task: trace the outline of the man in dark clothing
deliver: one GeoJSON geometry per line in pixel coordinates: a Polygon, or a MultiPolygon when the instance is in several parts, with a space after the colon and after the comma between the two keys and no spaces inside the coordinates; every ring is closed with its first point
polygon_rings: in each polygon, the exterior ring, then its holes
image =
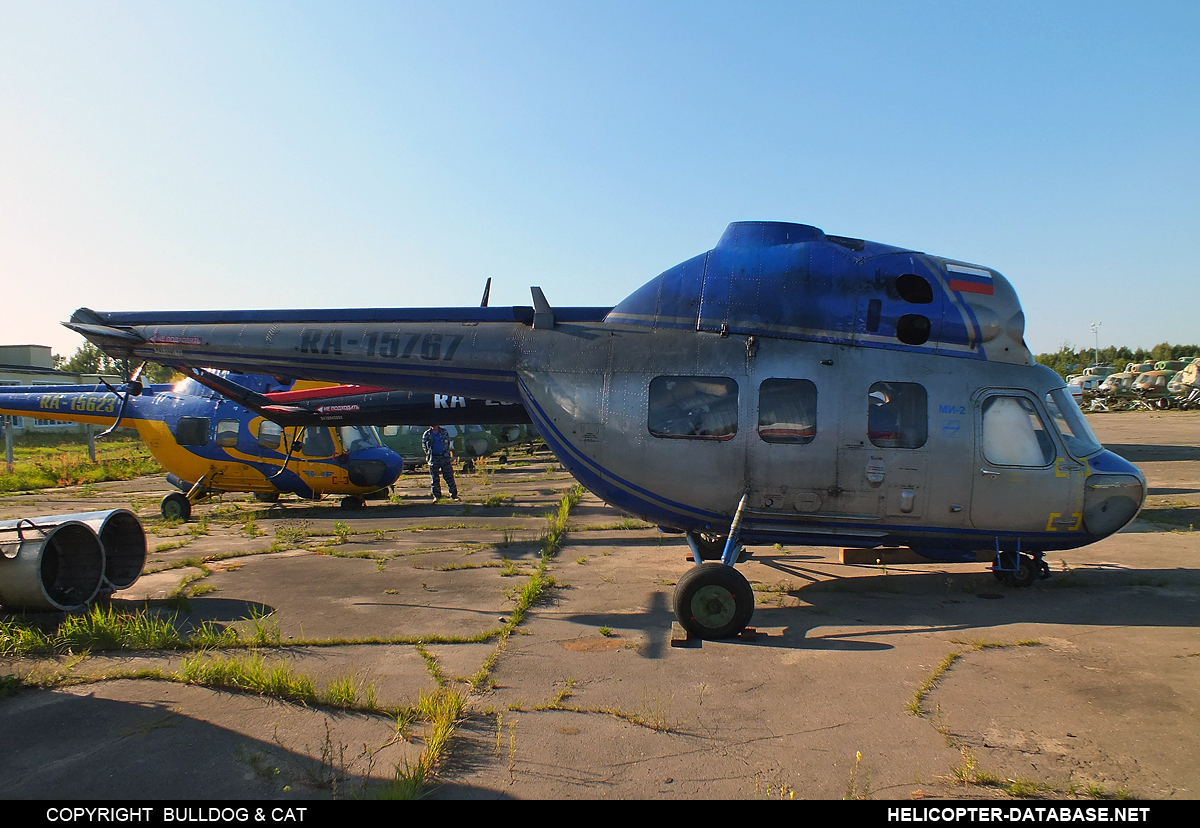
{"type": "Polygon", "coordinates": [[[452,500],[459,500],[453,473],[453,456],[449,433],[435,424],[423,433],[422,444],[427,460],[431,476],[432,499],[435,501],[441,498],[441,489],[439,476],[444,477],[452,500]]]}

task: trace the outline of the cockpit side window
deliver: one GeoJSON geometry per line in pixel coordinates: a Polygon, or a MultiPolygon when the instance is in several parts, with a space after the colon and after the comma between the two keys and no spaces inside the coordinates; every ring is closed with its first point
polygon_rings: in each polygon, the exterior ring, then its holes
{"type": "Polygon", "coordinates": [[[652,380],[649,387],[648,429],[654,437],[724,441],[733,439],[737,430],[738,387],[734,379],[721,377],[681,376],[662,376],[652,380]]]}
{"type": "Polygon", "coordinates": [[[304,432],[302,454],[308,457],[328,457],[334,455],[334,447],[332,438],[328,429],[324,427],[315,427],[311,426],[305,428],[304,432]]]}
{"type": "Polygon", "coordinates": [[[177,443],[182,446],[194,446],[198,447],[207,446],[209,439],[210,419],[206,417],[181,417],[176,424],[175,436],[177,443]]]}
{"type": "Polygon", "coordinates": [[[276,449],[280,446],[282,435],[282,427],[270,420],[263,420],[258,429],[257,442],[262,448],[271,449],[276,449]]]}
{"type": "Polygon", "coordinates": [[[868,436],[872,444],[878,447],[915,449],[924,445],[928,438],[928,397],[925,387],[916,383],[890,382],[878,382],[871,385],[868,394],[868,436]]]}
{"type": "Polygon", "coordinates": [[[983,453],[986,460],[993,464],[1007,466],[1048,466],[1058,456],[1053,441],[1042,419],[1030,399],[1020,396],[994,395],[984,401],[982,407],[982,419],[983,453]]]}
{"type": "Polygon", "coordinates": [[[808,380],[800,379],[768,379],[761,382],[759,397],[758,434],[763,441],[769,443],[804,444],[811,442],[816,436],[816,413],[817,391],[815,384],[808,380]]]}
{"type": "Polygon", "coordinates": [[[235,447],[238,441],[239,427],[239,421],[236,419],[223,419],[218,421],[216,428],[215,441],[216,445],[222,447],[235,447]]]}

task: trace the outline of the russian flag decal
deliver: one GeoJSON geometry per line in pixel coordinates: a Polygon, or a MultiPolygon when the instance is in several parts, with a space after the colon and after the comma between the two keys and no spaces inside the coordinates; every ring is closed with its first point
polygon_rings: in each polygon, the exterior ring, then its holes
{"type": "Polygon", "coordinates": [[[990,295],[994,293],[992,276],[989,272],[981,269],[957,265],[947,264],[946,268],[948,275],[948,287],[954,291],[990,295]]]}

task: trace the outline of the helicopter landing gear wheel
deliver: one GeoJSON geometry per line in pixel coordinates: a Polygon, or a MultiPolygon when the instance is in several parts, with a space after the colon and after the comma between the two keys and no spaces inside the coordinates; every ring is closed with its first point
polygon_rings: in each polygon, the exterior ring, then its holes
{"type": "Polygon", "coordinates": [[[347,511],[356,511],[364,507],[365,503],[363,498],[354,495],[350,495],[342,498],[340,502],[340,509],[347,511]]]}
{"type": "Polygon", "coordinates": [[[1017,588],[1030,586],[1037,577],[1041,567],[1031,556],[1022,554],[1018,558],[1016,570],[1004,572],[1004,583],[1008,586],[1017,588]]]}
{"type": "Polygon", "coordinates": [[[179,492],[172,492],[164,497],[161,503],[160,510],[162,515],[165,519],[186,522],[190,519],[192,505],[187,496],[179,492]]]}
{"type": "Polygon", "coordinates": [[[690,569],[679,581],[673,594],[673,607],[676,617],[689,634],[704,639],[718,639],[731,637],[741,632],[750,622],[754,608],[754,595],[749,583],[735,568],[722,564],[701,564],[690,569]]]}

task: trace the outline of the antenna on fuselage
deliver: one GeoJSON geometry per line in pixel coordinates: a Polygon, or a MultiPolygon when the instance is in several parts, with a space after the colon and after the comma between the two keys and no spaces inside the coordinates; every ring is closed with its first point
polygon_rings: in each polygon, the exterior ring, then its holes
{"type": "Polygon", "coordinates": [[[131,396],[140,396],[143,390],[143,385],[140,380],[141,375],[148,363],[144,361],[130,376],[128,372],[128,360],[125,359],[125,373],[127,378],[125,384],[125,390],[123,395],[114,388],[105,380],[101,376],[101,381],[110,391],[123,398],[117,417],[112,426],[96,436],[96,439],[102,439],[115,431],[123,418],[127,405],[131,396]]]}
{"type": "Polygon", "coordinates": [[[486,281],[480,306],[482,308],[488,307],[492,278],[488,277],[486,281]]]}
{"type": "Polygon", "coordinates": [[[533,285],[531,292],[534,305],[533,329],[552,329],[555,325],[555,318],[554,313],[547,301],[541,288],[533,285]]]}

